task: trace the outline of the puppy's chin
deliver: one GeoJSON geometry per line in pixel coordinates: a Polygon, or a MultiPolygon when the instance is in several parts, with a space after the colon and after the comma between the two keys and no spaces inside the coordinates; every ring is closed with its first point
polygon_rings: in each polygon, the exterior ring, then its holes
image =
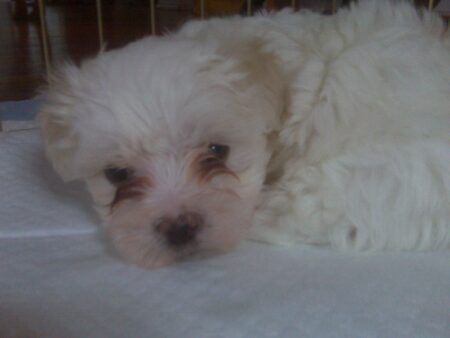
{"type": "Polygon", "coordinates": [[[162,242],[153,240],[153,243],[143,240],[140,235],[140,231],[130,231],[119,226],[115,226],[110,228],[107,233],[116,253],[124,260],[143,268],[150,269],[154,269],[173,264],[177,262],[192,259],[204,258],[223,254],[230,250],[238,244],[241,236],[237,237],[233,236],[221,241],[224,237],[216,236],[211,237],[211,242],[195,243],[182,248],[172,248],[162,242]]]}
{"type": "Polygon", "coordinates": [[[111,214],[107,225],[106,232],[111,244],[118,255],[125,260],[144,268],[157,268],[190,258],[201,258],[225,253],[235,247],[246,235],[251,223],[254,211],[253,201],[243,201],[241,199],[229,201],[219,208],[212,209],[211,205],[207,206],[209,213],[203,212],[205,223],[192,241],[179,245],[173,245],[154,226],[154,209],[146,207],[138,203],[133,206],[133,201],[111,214]]]}
{"type": "Polygon", "coordinates": [[[129,262],[144,268],[150,269],[162,267],[174,263],[177,259],[177,255],[175,251],[169,250],[164,244],[143,228],[138,226],[127,226],[113,225],[108,228],[107,234],[114,249],[121,258],[129,262]]]}
{"type": "Polygon", "coordinates": [[[222,231],[206,231],[194,242],[181,247],[173,247],[166,243],[165,240],[149,233],[149,229],[139,226],[123,226],[117,225],[108,227],[107,234],[114,249],[121,258],[129,262],[144,268],[150,269],[162,267],[180,261],[190,258],[202,258],[222,254],[230,250],[238,244],[245,233],[245,231],[234,229],[226,232],[222,231]]]}

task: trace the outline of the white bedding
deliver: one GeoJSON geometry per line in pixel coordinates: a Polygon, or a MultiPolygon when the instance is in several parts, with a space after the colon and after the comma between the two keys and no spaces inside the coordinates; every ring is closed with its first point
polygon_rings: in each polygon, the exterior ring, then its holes
{"type": "Polygon", "coordinates": [[[159,270],[147,271],[121,262],[110,254],[97,231],[95,214],[90,210],[87,195],[78,184],[64,185],[54,174],[44,158],[37,130],[0,134],[0,337],[228,337],[450,337],[450,253],[340,253],[324,248],[301,246],[291,248],[275,247],[254,243],[245,243],[229,254],[208,259],[188,262],[159,270]]]}

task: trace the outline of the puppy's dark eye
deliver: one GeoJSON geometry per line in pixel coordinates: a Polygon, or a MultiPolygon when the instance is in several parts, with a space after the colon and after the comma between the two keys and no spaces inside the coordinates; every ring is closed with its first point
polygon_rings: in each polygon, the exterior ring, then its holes
{"type": "Polygon", "coordinates": [[[218,158],[223,160],[226,159],[229,153],[229,146],[225,145],[217,144],[210,144],[209,147],[209,151],[213,154],[218,158]]]}
{"type": "Polygon", "coordinates": [[[129,168],[125,168],[109,167],[104,170],[104,174],[107,179],[113,184],[117,184],[122,183],[128,180],[132,175],[132,170],[129,168]]]}

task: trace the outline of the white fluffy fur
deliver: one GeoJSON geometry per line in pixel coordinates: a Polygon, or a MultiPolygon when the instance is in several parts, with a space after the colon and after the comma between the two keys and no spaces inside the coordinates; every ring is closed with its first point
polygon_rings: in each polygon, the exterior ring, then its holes
{"type": "Polygon", "coordinates": [[[152,220],[163,215],[175,215],[185,209],[202,213],[210,224],[201,236],[200,249],[225,249],[246,234],[251,223],[250,237],[269,242],[286,243],[301,242],[329,244],[339,248],[372,249],[448,249],[450,244],[450,40],[439,17],[427,12],[418,13],[410,4],[379,1],[364,1],[327,18],[310,12],[293,13],[289,10],[247,18],[235,17],[187,23],[177,34],[159,38],[147,38],[83,63],[82,67],[66,66],[54,77],[41,115],[48,154],[58,172],[66,179],[85,179],[104,222],[120,230],[112,240],[125,256],[142,265],[155,266],[168,263],[179,257],[147,231],[152,220]],[[141,176],[151,177],[155,184],[142,200],[126,202],[112,213],[108,206],[114,197],[115,189],[103,176],[102,169],[111,164],[134,167],[141,176]],[[226,165],[240,178],[218,177],[205,186],[197,184],[189,175],[190,158],[210,142],[226,143],[232,148],[226,165]]]}

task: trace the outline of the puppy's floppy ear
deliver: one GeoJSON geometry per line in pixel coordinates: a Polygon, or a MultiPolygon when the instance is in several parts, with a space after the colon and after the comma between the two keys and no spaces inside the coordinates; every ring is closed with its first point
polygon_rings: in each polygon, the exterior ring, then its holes
{"type": "Polygon", "coordinates": [[[61,176],[64,181],[69,181],[78,178],[75,162],[76,151],[78,146],[78,139],[73,125],[74,119],[74,103],[76,99],[76,84],[80,75],[80,71],[75,65],[67,64],[51,74],[48,80],[48,86],[43,92],[44,102],[39,112],[38,117],[41,127],[46,153],[57,173],[61,176]]]}
{"type": "Polygon", "coordinates": [[[245,74],[240,84],[242,92],[246,92],[250,99],[249,102],[252,107],[259,116],[263,117],[267,132],[277,129],[284,107],[284,96],[285,88],[281,73],[274,54],[263,49],[264,43],[258,39],[252,39],[243,44],[238,47],[232,48],[228,48],[228,51],[221,51],[225,54],[230,53],[231,57],[237,60],[237,68],[240,73],[245,74]]]}

